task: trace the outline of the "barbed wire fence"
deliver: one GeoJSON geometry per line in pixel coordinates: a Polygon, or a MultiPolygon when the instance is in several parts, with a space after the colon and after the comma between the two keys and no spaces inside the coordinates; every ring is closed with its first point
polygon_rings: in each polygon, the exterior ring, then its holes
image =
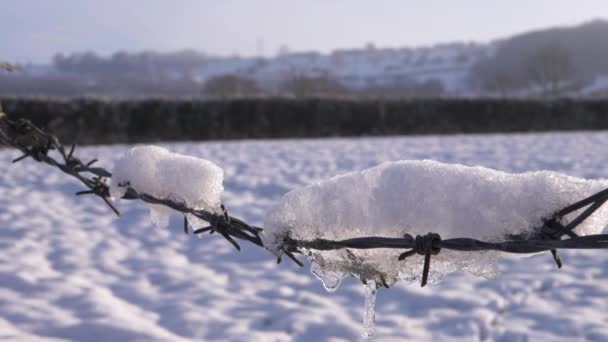
{"type": "MultiPolygon", "coordinates": [[[[446,249],[464,252],[495,251],[520,254],[526,254],[550,251],[558,267],[562,268],[562,262],[558,253],[558,249],[608,249],[608,234],[601,234],[578,236],[573,230],[608,201],[608,188],[566,207],[543,219],[543,225],[535,228],[531,234],[506,236],[507,240],[500,242],[488,242],[470,238],[457,238],[443,239],[436,233],[414,236],[406,234],[401,238],[392,238],[371,236],[340,240],[315,239],[311,240],[297,240],[288,235],[284,237],[281,246],[282,252],[297,264],[304,266],[295,254],[303,254],[303,250],[373,249],[380,248],[407,250],[399,255],[399,261],[416,254],[424,256],[421,285],[426,286],[431,263],[431,256],[439,254],[442,249],[446,249]],[[566,216],[582,209],[576,217],[567,222],[566,216]]],[[[75,154],[76,145],[66,148],[58,138],[25,119],[12,120],[3,112],[0,105],[0,143],[19,150],[24,154],[12,161],[16,163],[29,158],[56,168],[80,181],[85,189],[76,193],[77,196],[92,195],[100,198],[116,215],[121,215],[110,199],[109,182],[112,175],[106,168],[93,166],[99,161],[95,159],[84,161],[75,154]]],[[[192,234],[219,234],[240,251],[238,240],[249,242],[260,247],[264,247],[261,237],[262,228],[247,224],[242,220],[230,215],[222,204],[220,214],[193,208],[171,199],[155,197],[128,187],[123,199],[138,200],[151,204],[163,205],[184,214],[184,233],[190,234],[188,214],[207,222],[208,226],[192,230],[192,234]]],[[[389,287],[383,280],[382,285],[389,287]]],[[[281,257],[276,261],[281,262],[281,257]]]]}

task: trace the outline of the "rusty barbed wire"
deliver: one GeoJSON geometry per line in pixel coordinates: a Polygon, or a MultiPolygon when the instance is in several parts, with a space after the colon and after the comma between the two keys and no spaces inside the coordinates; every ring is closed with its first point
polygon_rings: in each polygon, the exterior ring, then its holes
{"type": "MultiPolygon", "coordinates": [[[[467,238],[442,239],[439,234],[433,233],[415,237],[406,233],[403,238],[391,238],[370,236],[341,240],[314,239],[310,240],[297,240],[287,236],[283,238],[281,251],[301,267],[303,263],[294,254],[303,254],[303,250],[373,249],[378,248],[400,249],[408,250],[400,254],[399,261],[416,254],[424,256],[421,286],[426,286],[432,255],[437,255],[443,249],[447,249],[465,252],[486,251],[492,250],[509,253],[526,254],[550,251],[558,267],[562,268],[562,262],[557,250],[562,249],[608,249],[608,234],[600,234],[579,236],[574,232],[575,228],[608,201],[608,188],[559,210],[543,220],[543,226],[535,228],[531,234],[507,236],[507,241],[490,242],[467,238]],[[565,216],[573,213],[586,208],[573,219],[566,223],[565,216]]],[[[93,159],[85,163],[75,155],[75,144],[68,150],[61,144],[58,138],[44,131],[28,120],[24,119],[11,120],[0,108],[0,143],[20,150],[24,154],[12,161],[14,163],[30,158],[57,168],[80,181],[87,189],[76,193],[76,195],[93,195],[99,197],[115,214],[120,215],[119,210],[111,203],[108,183],[112,174],[104,168],[92,166],[98,161],[93,159]],[[55,150],[61,158],[55,158],[49,154],[55,150]]],[[[184,233],[189,234],[189,223],[186,215],[191,215],[207,222],[208,226],[192,230],[194,234],[217,233],[231,243],[238,251],[242,250],[237,240],[244,240],[264,248],[260,234],[264,229],[248,224],[240,219],[229,215],[225,207],[221,205],[221,214],[191,208],[184,204],[170,199],[157,198],[148,194],[140,193],[129,187],[123,199],[132,200],[140,200],[147,203],[163,205],[184,214],[184,233]]]]}

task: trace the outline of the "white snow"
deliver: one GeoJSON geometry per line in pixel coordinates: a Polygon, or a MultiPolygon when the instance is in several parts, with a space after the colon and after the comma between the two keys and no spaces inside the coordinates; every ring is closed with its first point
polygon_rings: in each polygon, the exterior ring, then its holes
{"type": "MultiPolygon", "coordinates": [[[[120,202],[121,218],[117,218],[98,198],[73,196],[83,187],[66,175],[29,160],[13,165],[9,162],[21,153],[3,148],[0,152],[0,290],[0,339],[11,341],[353,341],[360,339],[364,291],[359,280],[347,277],[336,292],[328,295],[314,276],[285,259],[279,266],[266,250],[243,242],[240,254],[217,234],[198,239],[183,234],[179,217],[172,217],[170,229],[150,231],[146,208],[136,202],[120,202]]],[[[548,252],[524,258],[506,256],[499,259],[500,278],[489,280],[462,272],[447,274],[440,283],[425,287],[400,283],[387,290],[379,288],[376,303],[376,341],[464,341],[608,341],[608,251],[560,251],[565,266],[559,271],[548,252]]],[[[289,191],[346,172],[366,169],[387,160],[433,159],[448,163],[484,166],[513,173],[538,170],[551,170],[578,177],[599,179],[608,177],[608,132],[552,134],[456,136],[359,139],[293,140],[163,144],[174,152],[202,157],[222,166],[226,173],[222,198],[232,215],[261,227],[266,213],[289,191]]],[[[108,167],[131,147],[118,145],[80,148],[79,157],[99,157],[99,165],[108,167]]]]}
{"type": "MultiPolygon", "coordinates": [[[[508,239],[508,234],[530,234],[559,209],[608,187],[608,181],[586,180],[548,171],[512,174],[483,167],[475,167],[424,160],[389,162],[358,172],[353,172],[289,192],[271,212],[265,222],[264,241],[267,248],[280,256],[281,241],[286,235],[298,240],[312,240],[316,238],[338,240],[370,236],[387,237],[401,237],[405,234],[424,235],[431,232],[440,234],[442,238],[473,238],[485,241],[499,241],[508,239]]],[[[423,257],[410,258],[400,262],[397,257],[405,250],[387,249],[364,250],[344,249],[336,251],[305,251],[316,265],[314,273],[324,280],[327,288],[334,288],[344,276],[354,275],[364,280],[385,281],[390,285],[400,278],[410,281],[420,277],[423,257]]],[[[464,253],[445,250],[433,259],[432,274],[435,281],[450,271],[462,270],[488,277],[495,276],[498,253],[464,253]]],[[[581,235],[599,233],[608,219],[608,209],[601,208],[574,231],[581,235]]]]}
{"type": "MultiPolygon", "coordinates": [[[[213,212],[219,212],[221,204],[221,196],[223,189],[223,170],[215,164],[207,160],[171,152],[163,147],[155,146],[137,146],[130,149],[116,161],[113,169],[110,190],[112,197],[117,199],[123,197],[129,187],[140,193],[151,195],[161,199],[170,199],[184,204],[191,208],[205,210],[213,212]]],[[[163,227],[168,224],[171,210],[161,205],[149,205],[151,212],[151,219],[158,226],[163,227]]],[[[196,218],[190,218],[193,222],[196,218]]]]}

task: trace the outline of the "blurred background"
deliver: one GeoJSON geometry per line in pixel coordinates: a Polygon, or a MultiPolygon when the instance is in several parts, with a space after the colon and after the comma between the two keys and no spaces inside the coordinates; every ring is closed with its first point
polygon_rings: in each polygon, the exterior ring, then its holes
{"type": "MultiPolygon", "coordinates": [[[[0,15],[0,58],[23,67],[19,73],[0,72],[0,97],[9,98],[7,108],[20,115],[28,115],[48,125],[49,102],[74,98],[68,109],[57,105],[51,109],[56,113],[114,113],[124,127],[131,125],[129,118],[141,111],[158,113],[159,128],[176,121],[176,114],[204,117],[203,121],[229,120],[208,133],[192,134],[180,125],[162,139],[218,139],[229,138],[479,132],[549,130],[545,116],[569,116],[556,125],[561,129],[587,129],[608,128],[608,124],[598,119],[604,111],[584,106],[563,108],[517,107],[517,111],[544,115],[532,120],[541,124],[528,124],[529,115],[518,125],[513,126],[512,119],[495,100],[539,101],[568,100],[600,100],[608,97],[608,2],[588,0],[583,5],[564,0],[515,1],[499,4],[476,0],[465,0],[452,5],[441,1],[328,1],[183,1],[178,4],[157,0],[143,2],[110,0],[106,2],[5,0],[0,15]],[[452,116],[460,112],[493,113],[492,120],[483,120],[452,116]],[[345,122],[352,122],[360,111],[368,114],[361,127],[342,130],[345,122]],[[233,131],[242,117],[267,124],[233,131]],[[421,107],[385,106],[387,101],[417,100],[421,107]],[[200,102],[232,103],[250,99],[245,105],[210,107],[200,102]],[[138,100],[137,106],[108,107],[107,101],[120,102],[138,100]],[[329,123],[310,115],[317,113],[322,118],[332,117],[334,129],[324,129],[329,123]],[[462,108],[462,100],[477,100],[477,106],[462,108]],[[160,101],[142,108],[141,103],[151,99],[160,101]],[[285,122],[295,123],[296,128],[284,130],[285,122]],[[592,118],[580,118],[580,112],[591,113],[592,118]],[[195,105],[175,107],[175,101],[195,105]],[[404,112],[415,114],[405,123],[404,112]],[[401,120],[384,120],[395,113],[401,120]],[[239,118],[227,119],[237,111],[239,118]],[[284,116],[280,113],[300,113],[284,116]],[[476,124],[463,125],[468,120],[476,124]]],[[[140,134],[133,128],[124,135],[140,134]]]]}
{"type": "Polygon", "coordinates": [[[0,95],[68,97],[105,96],[116,98],[150,97],[213,98],[243,98],[276,96],[294,98],[319,97],[360,98],[477,97],[605,97],[608,93],[608,4],[604,1],[585,1],[583,5],[568,1],[517,1],[501,4],[472,0],[451,4],[440,1],[379,1],[372,4],[365,1],[309,1],[303,2],[267,0],[253,2],[237,1],[184,1],[177,4],[157,0],[147,1],[144,9],[138,1],[85,2],[69,0],[54,2],[5,0],[0,18],[1,58],[24,66],[24,73],[1,76],[0,95]]]}
{"type": "Polygon", "coordinates": [[[114,0],[102,2],[68,0],[56,2],[6,0],[0,13],[0,59],[19,65],[22,72],[0,72],[0,93],[7,112],[29,118],[81,144],[181,140],[472,133],[608,129],[608,103],[603,100],[608,96],[608,3],[598,0],[587,0],[584,5],[564,0],[515,1],[498,4],[472,0],[450,4],[440,1],[320,1],[182,1],[178,5],[159,0],[126,2],[114,0]]]}

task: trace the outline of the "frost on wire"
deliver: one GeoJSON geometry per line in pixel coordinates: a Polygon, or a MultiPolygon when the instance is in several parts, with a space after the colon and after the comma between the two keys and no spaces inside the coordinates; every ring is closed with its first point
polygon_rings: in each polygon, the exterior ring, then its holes
{"type": "MultiPolygon", "coordinates": [[[[171,152],[164,148],[156,146],[138,146],[129,150],[115,163],[109,191],[114,199],[122,198],[129,187],[140,193],[144,193],[162,199],[169,199],[186,204],[189,208],[205,210],[211,212],[220,212],[223,177],[223,170],[215,164],[207,160],[171,152]]],[[[150,204],[152,221],[158,226],[166,227],[172,209],[159,205],[150,204]]],[[[191,223],[199,223],[195,217],[188,217],[191,223]]]]}
{"type": "MultiPolygon", "coordinates": [[[[311,240],[317,238],[337,240],[368,236],[389,237],[402,237],[407,233],[413,236],[436,232],[443,238],[472,238],[487,241],[507,241],[510,234],[532,234],[535,228],[543,225],[541,221],[567,205],[608,187],[608,181],[586,180],[548,171],[511,174],[482,167],[470,167],[426,160],[390,162],[359,172],[353,172],[289,192],[267,216],[262,236],[265,246],[276,255],[281,255],[281,242],[286,235],[297,240],[311,240]]],[[[303,250],[312,262],[311,271],[323,281],[326,288],[335,289],[344,277],[351,275],[380,284],[393,285],[397,280],[418,281],[421,274],[423,256],[415,256],[399,262],[398,257],[404,250],[386,249],[373,249],[367,250],[344,249],[329,251],[303,250]]],[[[445,250],[434,257],[429,280],[436,281],[449,272],[463,270],[479,276],[494,277],[497,273],[497,252],[483,252],[467,253],[445,250]]],[[[600,233],[604,222],[608,221],[608,209],[602,208],[574,230],[579,235],[600,233]]],[[[565,219],[571,219],[578,211],[565,219]]]]}

